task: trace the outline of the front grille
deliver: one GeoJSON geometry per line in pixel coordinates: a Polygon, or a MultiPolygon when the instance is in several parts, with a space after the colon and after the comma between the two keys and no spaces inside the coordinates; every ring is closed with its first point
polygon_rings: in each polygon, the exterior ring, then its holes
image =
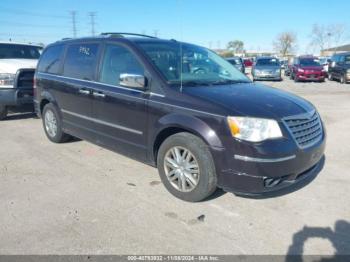
{"type": "Polygon", "coordinates": [[[299,146],[304,148],[312,145],[319,141],[322,137],[323,131],[321,122],[318,113],[315,111],[310,114],[306,114],[295,116],[285,118],[284,121],[287,127],[296,141],[299,146]]]}
{"type": "Polygon", "coordinates": [[[33,82],[35,70],[33,69],[20,69],[17,73],[16,83],[16,87],[19,88],[32,88],[33,86],[33,82]]]}

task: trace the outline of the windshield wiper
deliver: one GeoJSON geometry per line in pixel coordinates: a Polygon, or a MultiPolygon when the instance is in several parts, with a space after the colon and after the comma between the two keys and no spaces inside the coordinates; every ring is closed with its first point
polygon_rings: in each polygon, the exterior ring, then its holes
{"type": "Polygon", "coordinates": [[[219,80],[209,83],[212,85],[218,85],[233,84],[245,83],[249,83],[249,81],[241,80],[235,80],[225,79],[221,79],[223,80],[219,80]]]}
{"type": "MultiPolygon", "coordinates": [[[[211,84],[210,82],[198,81],[192,80],[188,80],[190,81],[184,81],[182,82],[182,86],[190,87],[199,86],[207,86],[211,84]]],[[[181,82],[179,81],[169,81],[169,84],[175,84],[180,86],[181,84],[181,82]]]]}

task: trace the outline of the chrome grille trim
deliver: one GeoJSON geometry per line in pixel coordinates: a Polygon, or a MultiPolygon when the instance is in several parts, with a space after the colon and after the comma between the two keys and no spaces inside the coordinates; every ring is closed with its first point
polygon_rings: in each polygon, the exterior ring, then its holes
{"type": "Polygon", "coordinates": [[[285,125],[296,142],[299,147],[304,148],[309,147],[320,141],[322,137],[323,133],[322,124],[319,116],[315,109],[311,112],[299,115],[287,117],[283,119],[285,125]]]}

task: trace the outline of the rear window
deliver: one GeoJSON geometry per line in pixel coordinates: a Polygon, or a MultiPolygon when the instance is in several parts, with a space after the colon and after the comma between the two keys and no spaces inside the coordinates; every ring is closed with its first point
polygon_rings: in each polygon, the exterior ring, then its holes
{"type": "Polygon", "coordinates": [[[269,66],[279,66],[280,64],[279,60],[275,58],[265,58],[263,59],[258,59],[256,63],[256,65],[260,66],[264,65],[269,66]]]}
{"type": "Polygon", "coordinates": [[[242,64],[240,59],[228,59],[228,62],[232,64],[233,65],[241,65],[242,64]]]}
{"type": "Polygon", "coordinates": [[[99,44],[95,43],[91,44],[87,44],[81,43],[83,44],[74,44],[68,47],[64,64],[63,75],[69,77],[81,79],[86,80],[93,80],[97,61],[97,56],[99,44]]]}
{"type": "Polygon", "coordinates": [[[59,72],[64,46],[62,45],[55,45],[57,46],[52,46],[47,48],[44,52],[39,62],[38,69],[39,72],[58,74],[59,72]]]}
{"type": "Polygon", "coordinates": [[[42,48],[37,46],[26,45],[12,44],[0,44],[0,59],[39,59],[42,48]]]}

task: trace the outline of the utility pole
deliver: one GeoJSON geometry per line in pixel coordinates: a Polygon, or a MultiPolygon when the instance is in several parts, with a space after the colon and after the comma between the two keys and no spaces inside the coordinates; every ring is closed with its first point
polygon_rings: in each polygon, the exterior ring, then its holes
{"type": "Polygon", "coordinates": [[[76,11],[71,11],[70,14],[71,14],[72,24],[73,37],[76,38],[77,36],[76,21],[76,11]]]}
{"type": "Polygon", "coordinates": [[[89,14],[88,14],[90,18],[91,30],[91,35],[94,36],[95,34],[95,22],[96,12],[89,12],[89,14]]]}

